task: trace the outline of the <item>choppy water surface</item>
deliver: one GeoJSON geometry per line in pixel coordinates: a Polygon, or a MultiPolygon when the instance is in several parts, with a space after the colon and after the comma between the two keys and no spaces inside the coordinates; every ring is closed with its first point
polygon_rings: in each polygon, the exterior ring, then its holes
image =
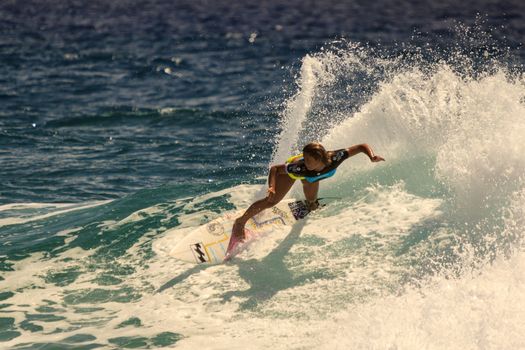
{"type": "MultiPolygon", "coordinates": [[[[5,348],[204,348],[351,349],[524,349],[525,292],[522,238],[525,221],[525,119],[522,37],[524,8],[520,2],[453,3],[403,3],[271,2],[233,4],[218,2],[29,2],[7,1],[0,4],[0,160],[2,165],[0,195],[0,340],[5,348]],[[321,196],[339,198],[297,225],[259,240],[230,263],[206,267],[181,262],[169,256],[170,249],[191,230],[231,210],[244,208],[262,193],[268,164],[282,162],[312,139],[334,149],[366,141],[388,161],[374,165],[361,155],[344,162],[335,177],[322,182],[321,196]]],[[[290,195],[301,197],[299,186],[290,195]]]]}

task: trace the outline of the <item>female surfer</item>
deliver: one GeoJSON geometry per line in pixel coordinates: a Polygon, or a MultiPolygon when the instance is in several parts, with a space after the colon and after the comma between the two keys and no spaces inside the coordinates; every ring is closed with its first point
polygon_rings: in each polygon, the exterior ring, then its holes
{"type": "Polygon", "coordinates": [[[352,146],[348,148],[332,151],[328,151],[319,143],[313,142],[304,146],[302,154],[289,158],[285,164],[273,165],[270,169],[268,181],[269,186],[266,197],[253,203],[242,216],[236,219],[232,230],[232,234],[239,239],[244,239],[244,227],[249,218],[268,208],[272,207],[281,201],[291,188],[296,180],[301,180],[303,185],[303,189],[307,204],[310,210],[316,209],[318,205],[317,197],[319,186],[319,181],[334,175],[337,167],[346,159],[360,153],[364,153],[369,157],[372,162],[376,162],[385,161],[382,157],[375,155],[371,148],[366,144],[360,144],[352,146]]]}

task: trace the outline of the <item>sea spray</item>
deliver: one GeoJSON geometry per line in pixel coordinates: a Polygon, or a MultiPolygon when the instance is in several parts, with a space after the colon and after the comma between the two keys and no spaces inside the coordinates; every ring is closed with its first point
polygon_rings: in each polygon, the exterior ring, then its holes
{"type": "MultiPolygon", "coordinates": [[[[442,209],[447,215],[436,225],[435,234],[449,232],[452,246],[461,241],[461,245],[474,245],[479,252],[479,261],[495,258],[497,247],[510,249],[504,238],[505,217],[515,192],[524,188],[525,163],[521,156],[525,151],[525,127],[523,97],[524,78],[502,62],[496,63],[495,56],[502,57],[501,52],[494,51],[479,58],[470,56],[464,49],[441,52],[416,48],[410,55],[403,51],[406,61],[397,56],[383,57],[378,50],[349,44],[346,49],[336,48],[316,54],[317,66],[326,68],[317,74],[326,77],[323,84],[316,84],[315,94],[298,92],[309,106],[310,114],[298,113],[295,107],[287,109],[283,114],[283,125],[304,125],[302,130],[284,128],[275,154],[286,154],[293,142],[302,144],[319,139],[329,150],[361,143],[369,143],[376,152],[387,159],[386,163],[378,165],[370,164],[365,157],[357,156],[347,161],[338,171],[338,181],[325,181],[321,187],[330,193],[353,194],[357,180],[360,188],[376,183],[390,186],[401,180],[410,193],[443,200],[442,209]],[[364,83],[368,78],[369,89],[362,89],[361,104],[356,107],[357,100],[348,98],[341,94],[341,87],[364,83]],[[330,109],[323,108],[329,103],[330,109]]],[[[481,34],[474,41],[466,35],[462,40],[474,45],[490,39],[481,34]]]]}

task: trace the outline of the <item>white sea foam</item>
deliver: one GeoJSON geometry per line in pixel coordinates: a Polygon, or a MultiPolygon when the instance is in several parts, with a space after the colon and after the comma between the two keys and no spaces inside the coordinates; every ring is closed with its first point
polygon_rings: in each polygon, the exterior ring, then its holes
{"type": "Polygon", "coordinates": [[[9,216],[0,220],[0,227],[10,225],[21,224],[40,220],[54,216],[70,212],[72,211],[85,209],[109,203],[110,200],[106,201],[99,201],[79,204],[63,203],[26,203],[8,204],[0,206],[0,213],[5,212],[10,212],[9,216]],[[24,214],[27,210],[31,210],[37,213],[30,215],[24,214]],[[41,212],[45,212],[45,214],[41,214],[41,212]]]}
{"type": "MultiPolygon", "coordinates": [[[[57,303],[61,319],[51,322],[32,321],[44,327],[44,332],[24,331],[22,336],[5,343],[7,347],[22,342],[58,341],[74,333],[93,334],[100,343],[117,336],[152,336],[167,330],[185,336],[173,346],[179,349],[209,348],[214,349],[268,348],[287,349],[524,349],[525,263],[522,239],[525,220],[524,147],[525,128],[522,77],[510,77],[503,69],[474,78],[462,76],[444,63],[428,69],[416,67],[392,69],[361,107],[351,112],[343,110],[318,138],[331,149],[366,142],[388,161],[376,165],[361,155],[349,159],[339,168],[337,176],[322,182],[320,196],[340,197],[291,228],[277,231],[251,245],[231,263],[201,268],[169,257],[170,247],[193,229],[221,214],[204,204],[227,201],[237,208],[247,207],[260,186],[245,185],[137,210],[125,219],[100,222],[100,228],[110,233],[124,225],[132,226],[147,218],[157,218],[164,226],[174,215],[180,225],[172,229],[150,228],[124,253],[114,258],[113,265],[131,266],[135,271],[119,284],[102,286],[95,279],[107,272],[90,259],[97,250],[69,249],[52,258],[36,254],[17,262],[0,283],[2,290],[19,290],[6,301],[15,305],[2,309],[19,323],[49,300],[57,303]],[[123,304],[114,300],[75,304],[63,302],[68,294],[100,289],[118,292],[123,287],[128,287],[141,296],[123,304]],[[45,277],[66,267],[81,267],[83,274],[65,287],[51,283],[45,277]],[[139,317],[143,327],[117,327],[131,317],[139,317]],[[55,329],[67,329],[75,322],[85,322],[82,328],[54,334],[55,329]],[[88,314],[77,314],[75,307],[102,307],[88,314]],[[147,259],[142,257],[151,245],[155,254],[147,259]]],[[[362,58],[351,51],[343,55],[323,54],[307,57],[303,62],[300,89],[287,105],[283,131],[273,159],[280,161],[313,135],[302,129],[311,124],[309,111],[317,108],[350,65],[364,66],[362,58]]],[[[301,196],[299,187],[290,195],[301,196]]]]}
{"type": "MultiPolygon", "coordinates": [[[[3,283],[17,280],[17,289],[24,289],[24,293],[18,293],[8,301],[19,306],[9,315],[22,323],[26,313],[48,300],[55,301],[60,305],[56,314],[66,318],[51,323],[34,321],[50,333],[57,328],[67,329],[73,323],[100,322],[66,334],[91,334],[97,337],[97,342],[104,342],[115,337],[114,328],[132,317],[138,317],[146,328],[140,328],[140,336],[152,336],[168,330],[185,336],[174,348],[187,349],[198,346],[216,349],[242,349],[248,344],[254,348],[298,349],[303,348],[338,349],[401,348],[405,349],[508,348],[523,346],[524,341],[519,332],[524,323],[519,307],[525,300],[525,260],[520,252],[510,260],[501,258],[485,269],[457,279],[435,276],[418,287],[403,287],[400,283],[408,267],[395,249],[399,242],[409,236],[413,227],[428,220],[441,217],[440,200],[416,197],[399,184],[389,187],[371,187],[365,200],[353,205],[352,201],[336,200],[290,232],[278,232],[254,244],[231,264],[219,265],[191,271],[192,265],[172,259],[161,251],[145,266],[135,261],[137,244],[114,262],[122,264],[133,263],[137,271],[124,283],[143,293],[139,301],[122,304],[115,302],[69,305],[59,303],[66,293],[101,287],[91,281],[101,270],[88,271],[72,285],[65,288],[46,283],[36,276],[45,276],[47,271],[62,271],[64,255],[43,262],[37,254],[18,263],[3,283]],[[85,315],[76,313],[74,308],[99,306],[103,309],[85,315]],[[144,288],[145,282],[153,284],[158,293],[144,288]]],[[[65,334],[46,334],[26,332],[22,337],[24,342],[59,342],[65,334]]],[[[73,258],[72,265],[94,253],[71,249],[67,251],[67,257],[73,258]]],[[[138,336],[136,327],[118,328],[118,336],[138,336]]],[[[244,203],[253,193],[247,189],[233,204],[244,203]]],[[[174,233],[167,230],[153,245],[159,244],[174,233]]],[[[207,195],[208,199],[228,195],[228,190],[207,195]]],[[[182,235],[192,229],[188,227],[179,231],[182,235]]],[[[20,337],[5,345],[20,343],[20,337]]],[[[117,290],[119,286],[103,288],[117,290]]],[[[146,232],[144,236],[155,236],[146,232]]]]}

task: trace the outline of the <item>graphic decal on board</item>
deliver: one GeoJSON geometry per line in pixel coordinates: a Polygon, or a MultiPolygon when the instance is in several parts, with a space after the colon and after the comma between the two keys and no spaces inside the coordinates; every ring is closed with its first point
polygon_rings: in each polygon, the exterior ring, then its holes
{"type": "Polygon", "coordinates": [[[255,228],[259,228],[277,223],[284,225],[286,224],[282,216],[276,216],[268,218],[263,215],[258,214],[250,219],[253,223],[255,228]]]}
{"type": "Polygon", "coordinates": [[[303,201],[295,201],[297,202],[290,203],[288,204],[293,215],[296,220],[302,219],[303,218],[307,215],[308,215],[310,211],[306,205],[303,201]]]}
{"type": "Polygon", "coordinates": [[[207,231],[211,234],[215,236],[219,236],[223,234],[224,232],[224,228],[222,224],[218,222],[212,222],[207,225],[207,231]]]}
{"type": "MultiPolygon", "coordinates": [[[[278,215],[282,218],[284,219],[288,219],[289,216],[288,215],[286,212],[276,207],[272,207],[272,212],[278,215]]],[[[284,221],[283,219],[283,223],[284,225],[284,221]]]]}
{"type": "Polygon", "coordinates": [[[193,253],[195,257],[197,262],[201,263],[208,262],[209,260],[205,251],[205,249],[202,243],[195,243],[197,244],[192,244],[191,247],[193,253]]]}

